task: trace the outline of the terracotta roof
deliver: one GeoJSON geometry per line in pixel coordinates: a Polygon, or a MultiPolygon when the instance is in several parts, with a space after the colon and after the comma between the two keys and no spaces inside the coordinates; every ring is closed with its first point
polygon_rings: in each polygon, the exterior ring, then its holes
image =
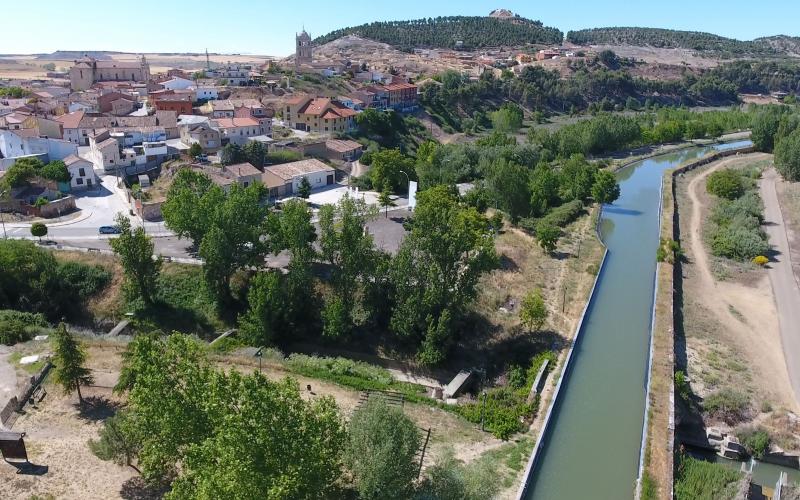
{"type": "Polygon", "coordinates": [[[360,143],[354,141],[348,140],[344,140],[330,139],[325,142],[326,148],[334,151],[343,153],[359,149],[363,147],[360,143]]]}
{"type": "Polygon", "coordinates": [[[408,83],[394,83],[387,85],[384,87],[386,90],[393,91],[399,90],[416,89],[417,87],[416,85],[408,83]]]}
{"type": "Polygon", "coordinates": [[[259,175],[262,173],[258,169],[248,162],[238,164],[225,166],[224,165],[223,170],[236,177],[250,176],[255,175],[259,175]]]}
{"type": "Polygon", "coordinates": [[[234,104],[229,100],[218,100],[216,101],[210,101],[209,105],[213,111],[234,111],[234,104]]]}
{"type": "Polygon", "coordinates": [[[307,95],[297,95],[284,100],[285,104],[290,105],[297,105],[302,103],[311,98],[307,95]]]}
{"type": "Polygon", "coordinates": [[[90,162],[74,154],[72,154],[67,157],[63,159],[63,161],[67,167],[79,162],[90,162]]]}
{"type": "Polygon", "coordinates": [[[331,172],[335,170],[317,159],[308,159],[304,160],[277,165],[266,167],[264,172],[268,171],[278,177],[287,181],[296,177],[318,172],[322,171],[331,172]]]}
{"type": "Polygon", "coordinates": [[[246,117],[239,118],[222,118],[211,120],[215,122],[218,128],[232,128],[237,127],[256,126],[260,125],[258,121],[252,118],[246,117]]]}
{"type": "Polygon", "coordinates": [[[74,129],[78,128],[80,123],[84,117],[85,114],[85,110],[79,110],[74,112],[62,115],[55,118],[55,120],[62,124],[64,129],[74,129]]]}
{"type": "Polygon", "coordinates": [[[313,115],[320,115],[327,107],[331,102],[331,98],[314,98],[299,110],[299,113],[313,115]]]}

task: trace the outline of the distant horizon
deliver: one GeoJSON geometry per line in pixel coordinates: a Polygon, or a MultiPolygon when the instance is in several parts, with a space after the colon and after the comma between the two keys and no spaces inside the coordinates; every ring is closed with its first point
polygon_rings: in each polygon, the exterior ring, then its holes
{"type": "Polygon", "coordinates": [[[443,16],[487,16],[494,9],[504,9],[560,30],[565,34],[572,30],[612,27],[638,27],[703,32],[744,41],[779,35],[798,36],[796,21],[800,16],[800,3],[787,4],[777,0],[762,1],[757,8],[741,0],[711,0],[704,2],[676,0],[661,10],[649,4],[640,5],[621,0],[608,0],[604,2],[576,1],[567,10],[552,4],[534,5],[524,0],[472,0],[436,2],[407,0],[401,14],[390,5],[378,4],[366,11],[345,0],[337,3],[308,0],[299,9],[297,4],[248,3],[244,0],[229,0],[221,11],[219,4],[204,0],[165,2],[141,0],[136,11],[147,15],[131,15],[129,9],[99,0],[79,0],[70,10],[74,15],[62,12],[62,4],[54,0],[40,0],[31,4],[10,3],[2,8],[9,20],[37,19],[36,36],[32,38],[28,22],[8,22],[0,46],[0,54],[7,56],[49,54],[56,51],[142,53],[203,54],[207,47],[209,54],[284,57],[293,54],[295,33],[306,29],[314,39],[337,29],[378,21],[395,21],[443,16]],[[69,38],[63,35],[65,28],[84,25],[88,29],[68,30],[69,38]],[[59,48],[66,40],[77,49],[59,48]],[[116,30],[120,20],[125,21],[125,30],[116,30]]]}

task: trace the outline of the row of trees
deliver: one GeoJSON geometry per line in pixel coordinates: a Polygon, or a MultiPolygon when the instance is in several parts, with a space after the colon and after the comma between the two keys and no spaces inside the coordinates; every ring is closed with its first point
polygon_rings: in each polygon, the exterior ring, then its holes
{"type": "Polygon", "coordinates": [[[751,137],[757,151],[774,152],[774,159],[777,170],[787,179],[793,181],[800,181],[800,114],[795,107],[773,105],[760,108],[753,119],[751,137]]]}
{"type": "MultiPolygon", "coordinates": [[[[89,442],[92,449],[100,458],[136,467],[148,483],[172,485],[166,498],[311,498],[348,496],[347,490],[355,489],[361,499],[445,498],[489,499],[497,492],[496,484],[488,480],[492,471],[480,466],[465,467],[446,454],[431,467],[422,481],[417,481],[421,432],[399,408],[388,406],[382,399],[371,399],[354,413],[349,423],[345,423],[332,397],[319,397],[309,401],[302,398],[296,381],[289,379],[274,383],[256,372],[247,375],[215,370],[200,345],[189,337],[175,333],[164,340],[151,335],[137,336],[128,346],[116,392],[127,394],[128,406],[106,421],[98,440],[89,442]]],[[[83,364],[85,355],[72,337],[61,327],[56,337],[56,380],[70,392],[91,378],[83,364]]]]}
{"type": "MultiPolygon", "coordinates": [[[[226,193],[204,175],[187,169],[178,172],[162,209],[167,225],[179,235],[191,239],[203,261],[203,275],[206,288],[222,311],[240,311],[238,322],[244,339],[257,346],[291,339],[293,335],[322,333],[328,338],[347,338],[363,327],[392,335],[416,351],[419,361],[432,365],[443,361],[477,292],[475,288],[479,276],[492,267],[495,259],[491,225],[475,208],[465,206],[449,186],[437,186],[419,194],[417,208],[408,233],[394,258],[377,249],[371,236],[365,229],[367,222],[377,216],[377,209],[347,196],[336,205],[320,208],[318,227],[313,224],[310,208],[301,200],[288,201],[280,210],[270,210],[264,203],[265,192],[261,186],[233,187],[226,193]],[[285,272],[265,268],[266,259],[281,252],[289,257],[285,272]],[[327,278],[320,283],[313,267],[323,263],[327,278]],[[232,291],[231,283],[234,279],[248,283],[232,291]],[[245,298],[238,290],[247,290],[245,298]]],[[[141,298],[146,306],[154,303],[158,296],[157,283],[162,262],[153,258],[153,244],[141,228],[132,229],[129,222],[120,215],[118,222],[122,234],[111,242],[125,272],[125,289],[131,298],[141,298]]]]}
{"type": "Polygon", "coordinates": [[[609,27],[578,30],[568,32],[566,38],[572,43],[580,45],[622,45],[649,46],[663,48],[681,48],[740,56],[745,55],[774,55],[778,53],[769,43],[761,41],[741,41],[709,33],[655,28],[629,27],[609,27]]]}
{"type": "Polygon", "coordinates": [[[403,50],[411,51],[418,47],[458,48],[471,49],[485,47],[516,46],[531,44],[560,44],[564,35],[558,29],[543,26],[541,22],[518,17],[513,22],[496,18],[480,16],[448,16],[404,21],[377,22],[336,30],[314,40],[315,45],[321,45],[348,35],[356,35],[392,45],[403,50]]]}

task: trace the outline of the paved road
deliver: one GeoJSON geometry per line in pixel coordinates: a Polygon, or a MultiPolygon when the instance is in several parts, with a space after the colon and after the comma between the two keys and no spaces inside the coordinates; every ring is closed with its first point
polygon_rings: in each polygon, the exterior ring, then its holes
{"type": "Polygon", "coordinates": [[[760,193],[764,203],[765,230],[773,249],[768,272],[774,293],[778,314],[784,354],[791,383],[797,401],[800,401],[800,289],[794,278],[787,235],[776,191],[775,184],[779,177],[773,167],[765,172],[760,184],[760,193]]]}

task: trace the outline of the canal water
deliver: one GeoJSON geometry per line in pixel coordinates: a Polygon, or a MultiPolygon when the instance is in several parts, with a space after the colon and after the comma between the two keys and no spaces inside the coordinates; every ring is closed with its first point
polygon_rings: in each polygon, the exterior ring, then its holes
{"type": "Polygon", "coordinates": [[[609,250],[577,343],[544,439],[543,448],[528,482],[527,499],[618,500],[633,497],[638,469],[643,420],[656,261],[655,255],[659,242],[659,214],[662,178],[664,171],[715,151],[746,146],[748,141],[699,147],[694,147],[637,162],[619,172],[621,195],[615,203],[604,207],[600,225],[601,238],[609,250]]]}

